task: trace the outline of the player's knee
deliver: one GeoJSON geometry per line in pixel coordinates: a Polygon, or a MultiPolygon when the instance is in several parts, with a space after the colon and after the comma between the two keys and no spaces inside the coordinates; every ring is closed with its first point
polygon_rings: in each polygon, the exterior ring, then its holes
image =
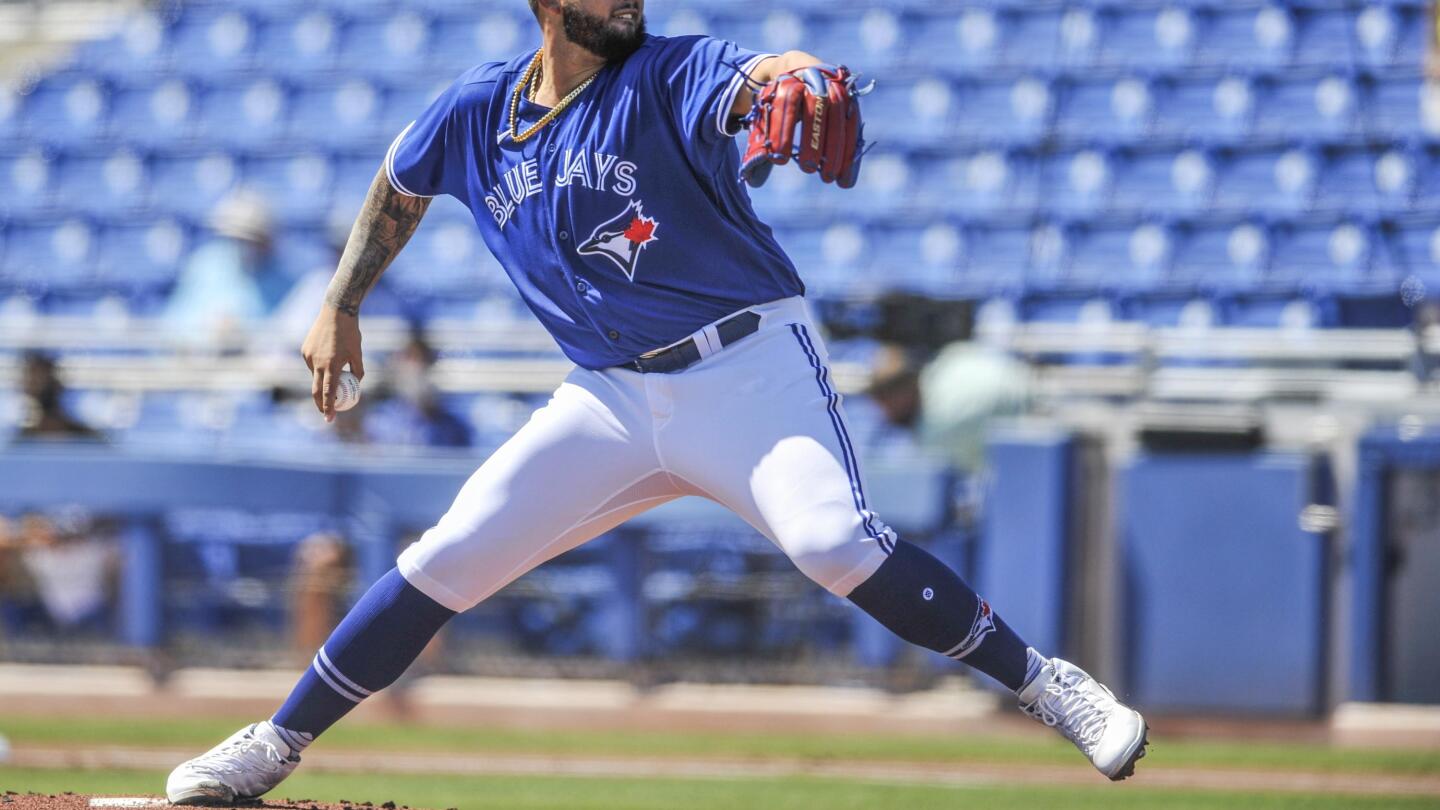
{"type": "Polygon", "coordinates": [[[787,554],[800,571],[813,581],[838,596],[844,597],[885,558],[874,539],[866,537],[857,538],[849,533],[838,539],[813,537],[786,547],[787,554]]]}

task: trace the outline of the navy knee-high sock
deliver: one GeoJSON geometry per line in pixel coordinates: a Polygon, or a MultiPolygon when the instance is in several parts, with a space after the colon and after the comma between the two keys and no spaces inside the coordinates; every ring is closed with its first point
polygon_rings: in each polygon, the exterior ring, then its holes
{"type": "Polygon", "coordinates": [[[931,554],[908,542],[899,541],[891,555],[872,576],[848,594],[850,600],[904,640],[960,660],[992,677],[1017,692],[1026,680],[1029,661],[1026,644],[955,572],[931,554]]]}
{"type": "Polygon", "coordinates": [[[392,569],[364,594],[329,637],[271,722],[293,750],[301,750],[317,735],[326,730],[368,696],[392,684],[419,655],[442,626],[455,614],[409,584],[396,569],[392,569]]]}

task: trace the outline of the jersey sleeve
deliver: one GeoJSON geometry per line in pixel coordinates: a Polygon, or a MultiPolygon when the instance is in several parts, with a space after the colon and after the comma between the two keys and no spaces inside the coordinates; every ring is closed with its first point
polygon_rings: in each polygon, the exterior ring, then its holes
{"type": "Polygon", "coordinates": [[[672,111],[685,131],[707,142],[728,142],[736,133],[729,122],[729,112],[744,85],[745,77],[760,61],[774,55],[743,48],[730,41],[700,36],[673,39],[660,61],[661,80],[670,90],[672,111]]]}
{"type": "Polygon", "coordinates": [[[462,77],[439,95],[421,115],[402,130],[389,147],[384,162],[384,168],[390,183],[397,191],[408,196],[427,197],[450,194],[464,200],[466,186],[463,178],[464,156],[469,133],[470,117],[462,101],[468,77],[462,77]]]}

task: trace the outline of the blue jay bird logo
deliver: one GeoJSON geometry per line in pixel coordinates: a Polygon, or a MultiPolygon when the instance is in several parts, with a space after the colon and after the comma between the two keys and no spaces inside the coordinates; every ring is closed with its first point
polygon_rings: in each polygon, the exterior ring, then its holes
{"type": "Polygon", "coordinates": [[[629,280],[633,282],[639,256],[644,247],[657,240],[655,233],[658,222],[653,218],[645,216],[642,201],[632,199],[626,209],[613,218],[597,226],[588,239],[576,249],[580,255],[601,255],[613,261],[626,275],[629,280]]]}

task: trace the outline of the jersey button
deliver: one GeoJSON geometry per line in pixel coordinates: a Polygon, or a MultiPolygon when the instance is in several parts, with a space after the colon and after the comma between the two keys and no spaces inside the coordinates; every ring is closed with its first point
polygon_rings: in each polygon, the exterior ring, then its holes
{"type": "Polygon", "coordinates": [[[610,340],[614,341],[620,339],[620,333],[617,331],[612,329],[607,332],[607,336],[610,340]]]}

